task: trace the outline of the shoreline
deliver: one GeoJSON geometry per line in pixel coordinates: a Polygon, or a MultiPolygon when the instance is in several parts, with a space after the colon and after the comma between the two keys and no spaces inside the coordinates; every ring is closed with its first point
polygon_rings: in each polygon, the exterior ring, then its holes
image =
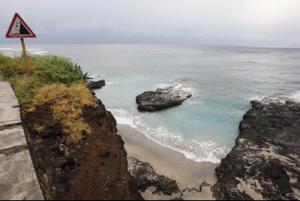
{"type": "MultiPolygon", "coordinates": [[[[204,181],[212,186],[216,183],[217,179],[215,172],[215,168],[220,164],[218,163],[206,162],[197,162],[187,158],[181,153],[163,146],[148,138],[142,133],[131,127],[127,125],[118,124],[118,132],[122,138],[125,143],[125,150],[127,151],[128,157],[134,157],[144,162],[147,162],[151,164],[157,173],[168,177],[177,181],[177,183],[180,189],[190,188],[198,188],[204,181]]],[[[195,199],[212,199],[212,193],[209,186],[209,188],[205,188],[200,192],[195,192],[188,198],[195,199]]]]}

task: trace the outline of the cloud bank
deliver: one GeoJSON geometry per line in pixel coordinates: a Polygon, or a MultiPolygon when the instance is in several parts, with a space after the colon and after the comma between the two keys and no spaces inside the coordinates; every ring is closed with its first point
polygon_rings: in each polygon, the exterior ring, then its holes
{"type": "Polygon", "coordinates": [[[294,0],[179,0],[87,0],[83,1],[65,0],[28,0],[24,1],[18,0],[1,0],[0,13],[0,43],[12,42],[4,38],[5,33],[14,13],[18,11],[37,34],[38,38],[33,42],[42,43],[188,43],[210,45],[274,46],[287,47],[300,47],[300,0],[294,0]]]}

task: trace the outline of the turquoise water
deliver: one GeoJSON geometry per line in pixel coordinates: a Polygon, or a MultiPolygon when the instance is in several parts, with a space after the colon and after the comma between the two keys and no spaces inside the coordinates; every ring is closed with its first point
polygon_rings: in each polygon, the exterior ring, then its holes
{"type": "MultiPolygon", "coordinates": [[[[88,44],[84,45],[34,45],[30,47],[31,52],[37,54],[44,54],[48,53],[62,55],[72,58],[73,61],[78,63],[95,78],[104,78],[108,84],[103,89],[96,91],[97,95],[112,112],[120,124],[127,124],[141,131],[148,137],[161,144],[182,152],[189,158],[198,161],[208,161],[217,162],[226,155],[233,145],[237,135],[239,123],[250,106],[249,102],[252,98],[264,95],[284,94],[297,95],[300,90],[300,49],[281,49],[230,47],[178,45],[151,45],[103,44],[95,45],[88,44]],[[172,84],[179,84],[182,89],[192,91],[193,97],[180,106],[159,112],[151,113],[141,113],[136,110],[135,96],[147,90],[154,90],[158,87],[167,86],[172,84]]],[[[0,50],[11,53],[16,52],[16,46],[1,45],[0,50]]]]}

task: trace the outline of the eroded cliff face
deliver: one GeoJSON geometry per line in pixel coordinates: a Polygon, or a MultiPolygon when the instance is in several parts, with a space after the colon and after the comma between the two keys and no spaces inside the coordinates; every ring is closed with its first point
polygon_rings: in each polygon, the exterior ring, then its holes
{"type": "Polygon", "coordinates": [[[218,181],[213,188],[215,199],[234,199],[238,200],[261,199],[300,199],[300,103],[286,99],[265,99],[261,101],[251,101],[252,107],[245,115],[240,125],[240,132],[235,146],[225,159],[222,160],[221,164],[216,170],[218,181]]]}
{"type": "Polygon", "coordinates": [[[116,122],[111,113],[106,110],[104,106],[99,99],[96,106],[87,106],[82,109],[83,113],[81,117],[88,123],[91,129],[91,133],[85,135],[80,143],[72,144],[66,144],[63,138],[63,127],[60,121],[54,120],[52,112],[51,105],[42,105],[37,107],[35,111],[28,112],[24,112],[22,117],[33,159],[39,180],[46,199],[108,199],[141,200],[142,198],[133,179],[128,172],[127,167],[127,154],[124,148],[124,144],[121,138],[117,133],[116,122]]]}

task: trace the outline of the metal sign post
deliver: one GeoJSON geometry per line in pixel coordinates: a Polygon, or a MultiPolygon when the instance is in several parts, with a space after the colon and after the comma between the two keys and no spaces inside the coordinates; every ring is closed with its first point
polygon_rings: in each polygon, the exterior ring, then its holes
{"type": "Polygon", "coordinates": [[[25,22],[18,13],[16,13],[13,18],[6,35],[7,38],[20,38],[22,47],[23,54],[22,55],[25,59],[27,55],[26,50],[24,38],[36,38],[36,36],[35,34],[25,22]]]}

